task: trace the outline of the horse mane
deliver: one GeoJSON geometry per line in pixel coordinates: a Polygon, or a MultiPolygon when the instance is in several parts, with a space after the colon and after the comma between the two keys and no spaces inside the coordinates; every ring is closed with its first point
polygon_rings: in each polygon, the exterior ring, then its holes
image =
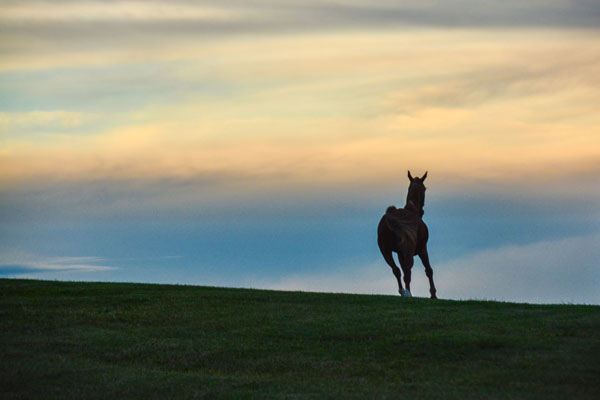
{"type": "Polygon", "coordinates": [[[417,211],[421,217],[424,215],[424,197],[425,187],[422,181],[418,179],[415,179],[411,181],[407,195],[407,200],[405,208],[413,207],[419,211],[417,211]]]}

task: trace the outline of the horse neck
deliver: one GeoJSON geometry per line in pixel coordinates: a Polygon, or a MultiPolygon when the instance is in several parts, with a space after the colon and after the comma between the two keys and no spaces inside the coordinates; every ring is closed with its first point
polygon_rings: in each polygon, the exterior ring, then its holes
{"type": "Polygon", "coordinates": [[[410,202],[412,202],[416,208],[420,211],[421,215],[423,214],[424,200],[424,195],[420,196],[417,190],[411,189],[411,187],[409,187],[405,207],[406,208],[408,207],[410,202]]]}

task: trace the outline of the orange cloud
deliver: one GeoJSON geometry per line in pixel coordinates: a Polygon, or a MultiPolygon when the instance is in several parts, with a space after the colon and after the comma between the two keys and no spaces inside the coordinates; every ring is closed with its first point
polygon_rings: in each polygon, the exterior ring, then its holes
{"type": "MultiPolygon", "coordinates": [[[[250,177],[275,184],[300,182],[345,183],[388,180],[407,168],[436,170],[439,177],[463,176],[474,179],[505,180],[521,176],[521,170],[539,176],[552,175],[547,166],[561,164],[563,172],[594,169],[600,157],[600,119],[595,108],[600,101],[600,41],[584,32],[521,31],[505,34],[487,31],[415,31],[362,34],[296,35],[274,38],[234,38],[216,43],[183,44],[154,54],[149,62],[165,67],[144,84],[158,88],[174,101],[144,103],[143,94],[134,99],[142,105],[126,112],[50,111],[0,115],[0,124],[5,127],[0,152],[0,181],[11,182],[33,179],[64,179],[71,180],[188,178],[208,173],[226,177],[250,177]],[[56,129],[25,134],[22,125],[32,125],[27,121],[54,123],[56,129]],[[210,92],[210,85],[220,81],[227,87],[215,95],[210,92]],[[178,87],[176,95],[168,96],[174,82],[178,87]],[[85,135],[75,129],[86,121],[85,135]],[[75,132],[61,132],[60,126],[74,128],[75,132]]],[[[118,78],[113,82],[84,81],[91,100],[96,92],[132,96],[126,80],[118,78]]],[[[115,59],[117,67],[128,60],[115,59]]],[[[86,64],[74,64],[85,72],[86,64]]]]}

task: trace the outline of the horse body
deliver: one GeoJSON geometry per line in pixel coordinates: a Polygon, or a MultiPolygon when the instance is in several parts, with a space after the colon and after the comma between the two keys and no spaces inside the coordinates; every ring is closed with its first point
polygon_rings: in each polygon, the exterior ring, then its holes
{"type": "Polygon", "coordinates": [[[408,171],[408,176],[411,182],[409,187],[406,206],[400,209],[390,205],[380,220],[378,227],[378,245],[385,260],[391,268],[398,282],[399,292],[402,296],[411,296],[410,290],[411,270],[414,263],[414,256],[418,255],[424,265],[426,274],[429,280],[431,298],[436,298],[436,290],[433,280],[433,271],[430,264],[427,250],[428,232],[427,226],[422,219],[423,214],[425,186],[423,182],[427,176],[427,172],[422,178],[413,178],[408,171]],[[397,253],[399,261],[404,277],[405,290],[402,285],[402,273],[394,261],[393,252],[397,253]]]}

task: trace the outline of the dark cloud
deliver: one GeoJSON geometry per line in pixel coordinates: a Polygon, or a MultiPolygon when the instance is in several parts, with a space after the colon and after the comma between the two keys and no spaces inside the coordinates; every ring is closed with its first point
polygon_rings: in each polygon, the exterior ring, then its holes
{"type": "MultiPolygon", "coordinates": [[[[82,45],[87,41],[99,45],[103,44],[115,46],[128,42],[133,43],[150,38],[160,41],[175,36],[205,36],[237,34],[262,34],[292,32],[310,32],[316,30],[361,29],[412,27],[453,28],[542,28],[597,28],[600,24],[600,3],[588,0],[576,0],[556,2],[536,1],[491,1],[461,0],[449,1],[436,0],[423,2],[403,1],[399,2],[377,1],[310,1],[306,2],[270,1],[236,2],[168,2],[169,6],[204,7],[231,12],[231,18],[216,18],[208,17],[190,18],[182,11],[181,18],[171,14],[168,19],[152,15],[145,18],[115,18],[110,14],[63,20],[59,19],[27,18],[21,15],[17,18],[3,18],[0,33],[4,38],[2,45],[8,52],[12,47],[9,37],[29,37],[47,41],[64,40],[65,46],[82,45]]],[[[57,7],[69,7],[70,2],[53,3],[57,7]]]]}

